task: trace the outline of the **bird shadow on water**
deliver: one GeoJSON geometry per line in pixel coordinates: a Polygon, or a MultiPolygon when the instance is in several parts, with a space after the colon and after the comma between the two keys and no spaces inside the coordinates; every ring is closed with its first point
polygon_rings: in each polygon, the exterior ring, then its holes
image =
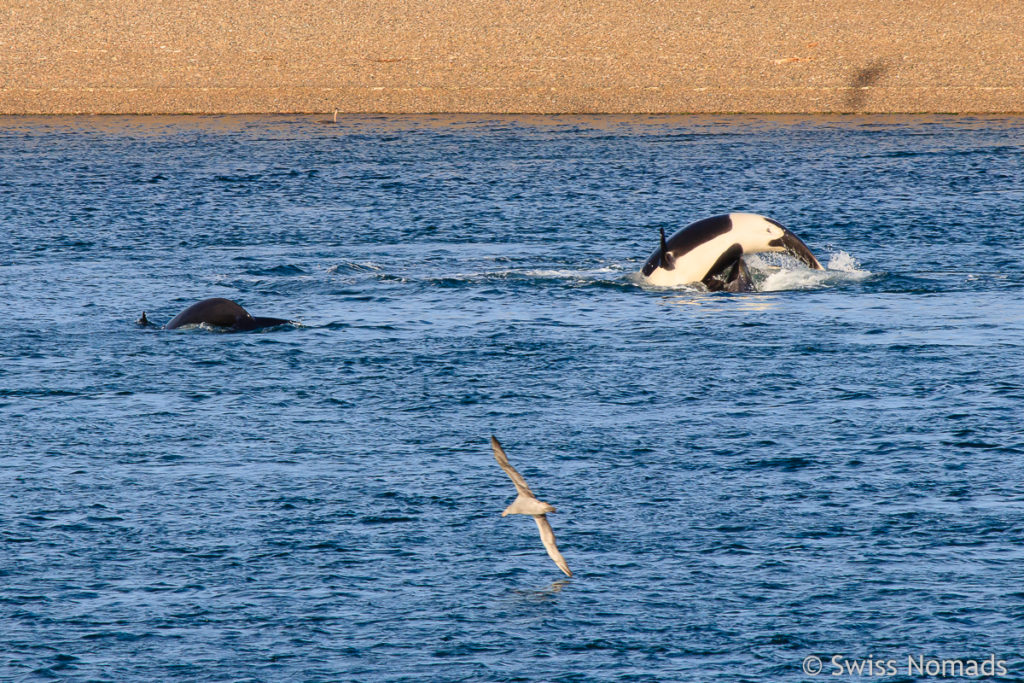
{"type": "Polygon", "coordinates": [[[514,594],[528,601],[535,602],[543,602],[553,599],[556,594],[561,592],[563,588],[572,583],[572,581],[567,579],[563,579],[554,582],[542,589],[512,589],[514,594]]]}

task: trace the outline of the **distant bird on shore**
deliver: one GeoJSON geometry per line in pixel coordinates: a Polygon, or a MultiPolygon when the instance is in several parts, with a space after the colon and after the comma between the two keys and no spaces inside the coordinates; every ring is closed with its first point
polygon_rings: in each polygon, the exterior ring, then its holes
{"type": "Polygon", "coordinates": [[[515,486],[518,494],[515,500],[501,513],[502,517],[511,514],[525,514],[533,517],[539,529],[541,539],[549,555],[558,567],[569,577],[573,575],[566,561],[557,548],[555,536],[545,514],[556,512],[556,508],[547,503],[540,501],[536,498],[519,472],[511,466],[502,447],[493,435],[490,439],[496,460],[503,470],[508,474],[515,486]]]}

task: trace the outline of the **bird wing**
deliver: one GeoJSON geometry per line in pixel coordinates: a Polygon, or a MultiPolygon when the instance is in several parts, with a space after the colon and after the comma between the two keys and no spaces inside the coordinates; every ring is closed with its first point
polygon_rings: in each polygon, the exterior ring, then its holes
{"type": "Polygon", "coordinates": [[[542,541],[549,555],[559,568],[569,577],[573,575],[568,566],[566,561],[557,548],[556,541],[553,531],[545,515],[535,515],[534,518],[539,529],[542,541]]]}
{"type": "Polygon", "coordinates": [[[527,496],[531,498],[536,498],[521,475],[515,468],[511,466],[503,449],[495,437],[491,436],[490,440],[494,452],[495,458],[502,469],[506,472],[513,482],[519,494],[527,496]]]}

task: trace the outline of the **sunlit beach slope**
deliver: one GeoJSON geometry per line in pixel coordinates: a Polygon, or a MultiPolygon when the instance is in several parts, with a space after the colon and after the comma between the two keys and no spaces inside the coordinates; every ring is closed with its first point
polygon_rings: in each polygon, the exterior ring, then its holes
{"type": "Polygon", "coordinates": [[[376,0],[280,1],[264,3],[97,0],[88,3],[24,0],[5,4],[0,20],[0,113],[264,113],[283,112],[700,113],[945,112],[1004,113],[1024,111],[1024,3],[1014,0],[968,0],[964,2],[807,0],[684,2],[549,0],[376,0]]]}

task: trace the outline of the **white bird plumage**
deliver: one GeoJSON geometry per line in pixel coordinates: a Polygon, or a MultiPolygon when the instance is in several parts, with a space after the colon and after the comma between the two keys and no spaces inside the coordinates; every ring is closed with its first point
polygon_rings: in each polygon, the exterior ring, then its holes
{"type": "Polygon", "coordinates": [[[553,531],[547,519],[545,514],[556,512],[556,508],[536,498],[520,473],[510,465],[506,454],[502,447],[495,437],[491,436],[490,440],[496,460],[501,468],[508,474],[516,488],[518,494],[515,500],[501,513],[502,517],[511,514],[525,514],[533,517],[539,529],[541,539],[549,555],[556,564],[566,575],[571,577],[572,573],[558,549],[553,531]]]}

